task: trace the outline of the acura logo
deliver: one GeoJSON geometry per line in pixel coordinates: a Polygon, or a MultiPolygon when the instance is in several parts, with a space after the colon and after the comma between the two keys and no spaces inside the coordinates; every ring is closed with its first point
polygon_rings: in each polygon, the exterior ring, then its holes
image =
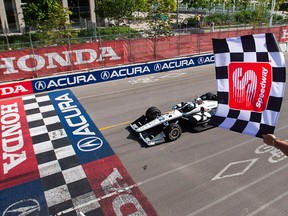
{"type": "Polygon", "coordinates": [[[102,147],[103,143],[103,141],[98,137],[86,137],[88,138],[84,138],[77,143],[78,148],[82,151],[84,152],[88,152],[96,150],[102,147]]]}
{"type": "Polygon", "coordinates": [[[198,64],[203,64],[204,62],[204,58],[203,57],[199,57],[198,60],[198,64]]]}
{"type": "Polygon", "coordinates": [[[101,74],[101,78],[104,80],[106,80],[110,78],[110,74],[109,71],[103,71],[101,74]]]}
{"type": "Polygon", "coordinates": [[[158,63],[154,65],[154,70],[156,71],[160,71],[162,67],[160,63],[158,63]]]}
{"type": "Polygon", "coordinates": [[[46,83],[43,81],[37,81],[35,84],[35,89],[39,91],[41,91],[45,89],[46,89],[46,83]]]}
{"type": "Polygon", "coordinates": [[[201,57],[199,58],[198,59],[198,64],[203,64],[204,63],[204,59],[205,58],[201,57]]]}
{"type": "Polygon", "coordinates": [[[38,201],[34,199],[25,199],[14,203],[7,208],[3,213],[3,216],[18,215],[24,216],[33,215],[40,215],[40,205],[38,201]]]}

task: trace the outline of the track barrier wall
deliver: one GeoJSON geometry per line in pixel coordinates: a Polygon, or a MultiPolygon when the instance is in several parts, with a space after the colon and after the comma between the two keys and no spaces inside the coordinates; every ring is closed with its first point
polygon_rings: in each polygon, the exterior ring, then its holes
{"type": "Polygon", "coordinates": [[[236,37],[241,35],[258,34],[268,32],[274,33],[276,40],[280,43],[288,43],[288,26],[277,27],[216,32],[175,36],[162,38],[149,38],[133,40],[111,41],[105,41],[53,47],[40,48],[31,50],[9,51],[0,53],[0,79],[3,83],[0,86],[0,99],[34,93],[47,91],[75,86],[84,85],[129,77],[149,74],[197,66],[204,64],[214,63],[214,57],[212,53],[212,38],[219,38],[236,37]]]}
{"type": "Polygon", "coordinates": [[[129,77],[151,74],[192,67],[214,63],[214,54],[205,54],[203,55],[166,60],[158,61],[147,63],[107,68],[105,69],[94,70],[77,73],[74,73],[62,75],[52,76],[44,78],[37,78],[28,80],[5,83],[0,86],[0,99],[8,98],[18,96],[29,94],[49,91],[57,89],[69,88],[71,87],[92,84],[108,81],[126,78],[129,77]]]}

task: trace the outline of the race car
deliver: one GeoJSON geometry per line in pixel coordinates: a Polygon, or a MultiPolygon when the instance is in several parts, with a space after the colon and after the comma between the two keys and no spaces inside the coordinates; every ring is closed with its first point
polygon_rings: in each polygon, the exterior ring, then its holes
{"type": "Polygon", "coordinates": [[[169,141],[175,141],[181,136],[182,132],[182,127],[187,126],[194,129],[197,128],[199,132],[199,128],[204,130],[208,127],[208,123],[211,118],[216,112],[218,104],[218,99],[217,95],[210,92],[208,92],[190,102],[182,102],[173,106],[172,111],[163,115],[157,107],[151,107],[146,111],[145,115],[143,115],[130,124],[130,128],[137,133],[142,141],[149,146],[158,144],[169,141]]]}

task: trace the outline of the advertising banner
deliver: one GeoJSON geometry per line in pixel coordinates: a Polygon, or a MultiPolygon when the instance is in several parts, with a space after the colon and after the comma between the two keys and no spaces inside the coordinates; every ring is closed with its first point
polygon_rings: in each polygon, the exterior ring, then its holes
{"type": "Polygon", "coordinates": [[[76,71],[105,66],[124,64],[128,63],[127,52],[123,41],[117,41],[116,44],[108,41],[101,43],[101,47],[98,42],[90,43],[58,46],[46,48],[41,48],[30,50],[24,50],[5,52],[0,52],[0,77],[2,81],[7,81],[28,78],[42,77],[61,72],[70,71],[76,71]]]}
{"type": "Polygon", "coordinates": [[[64,75],[32,80],[33,92],[37,92],[50,91],[56,89],[66,88],[76,86],[91,84],[108,81],[114,80],[143,75],[145,75],[162,72],[166,72],[174,70],[181,69],[214,63],[214,54],[206,54],[208,55],[195,56],[191,57],[168,60],[164,61],[160,61],[144,64],[125,66],[114,68],[110,68],[88,72],[79,73],[64,75]]]}
{"type": "Polygon", "coordinates": [[[33,92],[32,83],[30,80],[26,80],[28,81],[15,82],[0,84],[0,99],[8,98],[13,97],[25,95],[34,93],[33,92]]]}

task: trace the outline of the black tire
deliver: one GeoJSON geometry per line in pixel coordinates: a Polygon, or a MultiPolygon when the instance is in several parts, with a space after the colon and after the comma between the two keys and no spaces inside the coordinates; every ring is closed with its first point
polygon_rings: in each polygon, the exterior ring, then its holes
{"type": "Polygon", "coordinates": [[[161,111],[156,107],[151,107],[148,109],[147,110],[145,115],[148,120],[152,120],[158,118],[156,117],[161,116],[161,111]]]}
{"type": "Polygon", "coordinates": [[[208,92],[207,93],[201,96],[202,100],[217,100],[218,99],[217,95],[213,94],[215,93],[208,92]]]}
{"type": "Polygon", "coordinates": [[[180,125],[179,125],[175,123],[170,123],[164,130],[165,136],[165,140],[168,141],[174,141],[176,140],[180,137],[182,133],[182,129],[181,129],[180,125]]]}

